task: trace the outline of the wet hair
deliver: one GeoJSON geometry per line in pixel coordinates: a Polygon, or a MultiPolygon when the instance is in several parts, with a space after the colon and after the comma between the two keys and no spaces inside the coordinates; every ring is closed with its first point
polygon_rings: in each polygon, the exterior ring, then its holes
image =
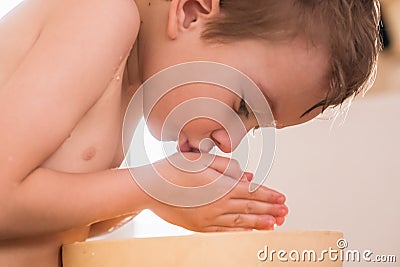
{"type": "Polygon", "coordinates": [[[251,39],[258,38],[271,41],[287,41],[300,36],[315,44],[322,44],[329,53],[330,57],[328,78],[330,84],[325,99],[308,110],[304,115],[316,108],[322,106],[324,110],[329,107],[341,105],[346,99],[368,90],[375,79],[378,55],[381,48],[381,40],[379,31],[380,21],[380,5],[378,0],[220,0],[220,14],[210,19],[207,23],[202,35],[204,39],[212,41],[227,42],[243,39],[251,39]]]}

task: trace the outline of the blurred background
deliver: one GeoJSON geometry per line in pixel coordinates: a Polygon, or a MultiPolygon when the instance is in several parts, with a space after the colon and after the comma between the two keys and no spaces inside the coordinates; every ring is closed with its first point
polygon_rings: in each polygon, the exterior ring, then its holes
{"type": "MultiPolygon", "coordinates": [[[[315,120],[304,125],[278,131],[276,158],[266,185],[286,194],[290,213],[284,226],[279,228],[285,230],[297,230],[326,229],[343,231],[349,244],[349,249],[372,250],[375,254],[390,255],[397,255],[397,261],[400,261],[400,134],[400,0],[381,0],[383,13],[383,25],[382,34],[385,46],[380,58],[376,83],[365,97],[358,96],[351,107],[345,120],[340,118],[335,122],[323,120],[315,120]]],[[[190,232],[163,222],[149,211],[145,211],[124,227],[111,234],[101,238],[123,238],[190,234],[190,232]]],[[[0,0],[0,18],[22,0],[18,0],[0,0]]],[[[399,263],[375,263],[370,266],[399,266],[399,263]]],[[[365,266],[367,263],[347,263],[346,266],[365,266]]]]}

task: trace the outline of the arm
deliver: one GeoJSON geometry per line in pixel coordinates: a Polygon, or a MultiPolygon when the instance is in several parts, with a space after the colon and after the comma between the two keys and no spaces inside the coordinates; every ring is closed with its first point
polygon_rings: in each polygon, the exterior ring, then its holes
{"type": "Polygon", "coordinates": [[[52,2],[56,6],[47,19],[39,37],[15,72],[0,89],[0,202],[0,238],[11,238],[23,235],[33,235],[46,232],[63,230],[120,215],[136,209],[132,206],[126,210],[129,200],[111,202],[130,189],[129,195],[138,194],[127,171],[107,171],[95,174],[75,175],[57,172],[40,168],[41,163],[54,152],[68,136],[76,124],[104,92],[114,75],[114,67],[121,63],[120,57],[128,54],[138,32],[139,18],[133,2],[125,0],[117,1],[106,0],[96,1],[92,0],[82,1],[73,0],[52,2]],[[114,187],[113,194],[104,199],[105,192],[114,187]],[[120,182],[118,189],[115,180],[120,182]]]}
{"type": "Polygon", "coordinates": [[[119,216],[115,218],[95,223],[90,226],[89,238],[95,237],[103,235],[108,234],[118,229],[126,224],[132,220],[137,214],[137,213],[127,215],[119,216]]]}
{"type": "MultiPolygon", "coordinates": [[[[158,202],[143,192],[134,181],[128,169],[122,170],[118,169],[88,174],[72,174],[62,173],[42,168],[38,168],[20,184],[14,187],[12,193],[3,205],[0,220],[0,239],[5,239],[60,231],[83,225],[87,225],[144,209],[149,208],[164,219],[170,222],[195,231],[227,231],[257,229],[273,229],[273,225],[281,218],[287,214],[283,195],[264,187],[253,193],[248,192],[249,183],[245,178],[230,192],[219,200],[202,207],[186,208],[174,207],[158,202]]],[[[169,162],[165,160],[159,163],[157,168],[178,183],[190,181],[190,186],[205,184],[212,181],[224,171],[227,159],[218,157],[208,169],[201,173],[196,174],[184,173],[170,166],[169,162]]],[[[146,176],[146,179],[154,179],[151,175],[151,165],[137,168],[138,173],[146,176]]],[[[228,187],[232,184],[231,177],[222,178],[228,187]]],[[[237,166],[231,173],[242,173],[237,166]]]]}
{"type": "Polygon", "coordinates": [[[128,170],[110,170],[97,173],[83,174],[70,174],[39,168],[26,178],[24,182],[14,188],[2,209],[0,224],[0,239],[4,239],[48,233],[66,230],[83,225],[89,225],[93,223],[136,211],[140,211],[153,201],[136,186],[128,170]]]}

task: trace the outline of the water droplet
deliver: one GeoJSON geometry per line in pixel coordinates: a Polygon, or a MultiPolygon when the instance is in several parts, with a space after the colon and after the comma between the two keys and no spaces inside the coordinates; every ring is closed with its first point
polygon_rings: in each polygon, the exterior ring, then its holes
{"type": "Polygon", "coordinates": [[[252,133],[251,131],[251,135],[254,139],[255,138],[255,134],[256,128],[253,128],[252,133]]]}
{"type": "Polygon", "coordinates": [[[106,231],[108,232],[109,233],[110,233],[116,230],[116,227],[112,227],[106,231]]]}

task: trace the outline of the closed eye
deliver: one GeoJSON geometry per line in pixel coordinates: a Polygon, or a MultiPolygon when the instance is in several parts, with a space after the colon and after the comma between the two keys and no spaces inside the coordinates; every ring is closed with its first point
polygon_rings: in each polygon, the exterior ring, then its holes
{"type": "Polygon", "coordinates": [[[239,106],[238,113],[240,115],[244,115],[248,120],[250,113],[246,105],[246,103],[244,99],[242,98],[239,106]]]}
{"type": "Polygon", "coordinates": [[[299,117],[302,118],[313,111],[314,110],[320,107],[323,107],[323,109],[321,113],[323,113],[323,112],[325,109],[326,101],[324,100],[316,104],[310,108],[304,113],[299,117]]]}

